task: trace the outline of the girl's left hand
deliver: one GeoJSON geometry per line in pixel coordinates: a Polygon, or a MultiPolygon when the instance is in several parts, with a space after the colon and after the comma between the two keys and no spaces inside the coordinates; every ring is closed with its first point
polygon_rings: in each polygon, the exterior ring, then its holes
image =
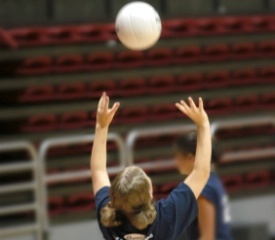
{"type": "Polygon", "coordinates": [[[119,102],[113,103],[115,104],[111,107],[113,108],[109,108],[109,98],[105,92],[104,91],[99,101],[97,111],[97,116],[96,127],[103,128],[107,128],[110,124],[111,123],[114,116],[120,105],[120,103],[119,102]]]}

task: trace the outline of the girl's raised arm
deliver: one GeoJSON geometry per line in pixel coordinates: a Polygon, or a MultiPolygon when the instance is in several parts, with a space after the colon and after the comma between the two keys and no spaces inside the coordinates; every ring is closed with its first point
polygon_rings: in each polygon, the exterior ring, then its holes
{"type": "Polygon", "coordinates": [[[107,147],[106,149],[107,141],[108,129],[111,122],[115,114],[119,107],[119,103],[117,102],[109,109],[109,98],[104,91],[101,97],[98,104],[97,113],[96,125],[95,130],[95,137],[92,150],[91,156],[90,165],[92,180],[93,189],[94,195],[103,187],[110,186],[110,182],[109,177],[107,171],[107,147]]]}
{"type": "Polygon", "coordinates": [[[192,190],[196,198],[198,198],[206,184],[208,180],[210,174],[211,166],[211,154],[212,146],[209,120],[203,106],[203,100],[199,97],[199,103],[198,108],[195,104],[192,98],[189,96],[189,104],[182,100],[178,103],[176,103],[176,107],[182,112],[188,116],[197,126],[197,146],[196,150],[194,168],[193,170],[186,179],[185,182],[192,190]]]}

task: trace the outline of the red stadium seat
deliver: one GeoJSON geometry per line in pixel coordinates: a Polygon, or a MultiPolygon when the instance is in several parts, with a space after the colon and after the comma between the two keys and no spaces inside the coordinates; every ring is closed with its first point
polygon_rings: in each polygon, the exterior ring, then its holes
{"type": "Polygon", "coordinates": [[[116,57],[115,66],[122,69],[127,68],[131,68],[140,67],[144,65],[144,53],[139,51],[123,51],[118,53],[117,52],[116,57]]]}
{"type": "Polygon", "coordinates": [[[191,46],[187,47],[181,47],[177,49],[176,50],[175,54],[176,58],[176,62],[179,63],[192,63],[201,61],[201,50],[199,46],[191,46]]]}
{"type": "Polygon", "coordinates": [[[203,83],[204,78],[203,74],[199,73],[187,73],[189,74],[184,74],[180,75],[176,78],[176,82],[175,87],[176,85],[176,91],[182,92],[183,91],[192,91],[202,89],[204,82],[203,83]]]}
{"type": "Polygon", "coordinates": [[[53,45],[68,44],[75,43],[79,41],[79,39],[76,39],[77,37],[74,30],[75,27],[65,26],[57,26],[55,27],[51,27],[47,28],[47,30],[45,34],[47,38],[47,43],[53,45]]]}
{"type": "Polygon", "coordinates": [[[275,40],[271,41],[268,41],[259,43],[257,46],[257,56],[262,57],[272,57],[272,59],[275,55],[275,40]]]}
{"type": "Polygon", "coordinates": [[[215,18],[200,18],[196,20],[195,25],[196,31],[198,35],[215,35],[220,34],[220,20],[215,18]]]}
{"type": "Polygon", "coordinates": [[[19,98],[19,102],[37,102],[46,101],[50,101],[55,98],[54,93],[54,87],[52,86],[34,86],[36,87],[31,87],[27,88],[24,92],[19,98]]]}
{"type": "Polygon", "coordinates": [[[207,111],[210,115],[218,115],[230,113],[232,109],[232,102],[231,98],[223,98],[219,99],[213,99],[206,101],[206,107],[205,107],[207,111]]]}
{"type": "Polygon", "coordinates": [[[255,136],[262,136],[262,135],[266,136],[274,133],[274,128],[272,124],[256,124],[253,126],[236,127],[229,129],[222,129],[217,132],[217,136],[218,138],[223,140],[233,138],[233,139],[246,137],[255,136]]]}
{"type": "Polygon", "coordinates": [[[21,131],[28,132],[43,132],[52,131],[56,129],[57,125],[57,120],[55,115],[51,114],[47,115],[43,115],[33,116],[29,118],[25,126],[24,124],[21,131]]]}
{"type": "MultiPolygon", "coordinates": [[[[84,155],[91,152],[91,143],[76,143],[74,144],[65,144],[61,146],[52,147],[49,151],[48,154],[49,158],[54,157],[63,157],[75,155],[84,155]]],[[[111,142],[109,142],[108,141],[107,146],[108,151],[117,151],[117,147],[115,143],[111,142]]],[[[81,165],[81,169],[83,168],[81,165]]]]}
{"type": "Polygon", "coordinates": [[[51,148],[48,153],[49,158],[54,157],[62,156],[62,157],[66,156],[77,155],[85,154],[89,153],[91,149],[91,144],[89,143],[85,144],[81,143],[83,144],[65,144],[61,146],[51,148]]]}
{"type": "Polygon", "coordinates": [[[243,188],[244,183],[243,181],[243,177],[240,175],[232,175],[230,176],[224,176],[222,177],[222,181],[225,187],[228,192],[232,192],[237,191],[243,188]]]}
{"type": "MultiPolygon", "coordinates": [[[[169,134],[162,134],[154,136],[148,137],[149,136],[141,138],[137,142],[137,143],[136,147],[143,148],[157,147],[170,145],[170,144],[178,138],[178,134],[173,134],[167,133],[169,134]]],[[[162,154],[161,158],[166,159],[172,158],[171,157],[171,155],[163,156],[162,154]]],[[[154,119],[152,114],[151,119],[154,120],[158,120],[157,115],[154,119]]],[[[179,112],[175,107],[174,106],[174,110],[175,112],[179,112]]],[[[159,156],[158,158],[155,160],[159,160],[159,156]]],[[[180,115],[182,116],[182,112],[180,115]]],[[[170,106],[170,108],[172,104],[173,105],[172,103],[170,106]]],[[[166,107],[168,105],[167,103],[166,107]]]]}
{"type": "Polygon", "coordinates": [[[257,82],[256,71],[256,70],[252,68],[248,68],[246,69],[241,69],[233,71],[232,74],[230,82],[230,85],[237,86],[246,85],[251,84],[257,82]]]}
{"type": "Polygon", "coordinates": [[[82,25],[77,27],[76,32],[76,33],[81,40],[81,42],[99,42],[106,41],[110,38],[108,38],[108,33],[104,31],[103,26],[98,24],[99,25],[94,24],[92,25],[82,25]]]}
{"type": "Polygon", "coordinates": [[[268,16],[255,16],[247,17],[249,26],[252,30],[254,32],[258,32],[256,33],[263,32],[267,32],[274,31],[275,29],[274,22],[275,24],[274,16],[270,16],[266,15],[268,16]]]}
{"type": "Polygon", "coordinates": [[[118,86],[115,95],[122,96],[129,96],[140,95],[144,95],[144,94],[146,91],[147,86],[146,85],[147,81],[146,79],[141,77],[142,78],[137,78],[123,79],[118,81],[118,86]]]}
{"type": "Polygon", "coordinates": [[[79,99],[84,98],[87,96],[86,93],[86,85],[83,83],[66,83],[59,86],[58,85],[57,92],[58,95],[57,98],[63,100],[79,99]]]}
{"type": "Polygon", "coordinates": [[[160,186],[159,185],[159,189],[160,193],[170,193],[173,189],[177,187],[179,183],[179,181],[173,181],[175,182],[171,182],[164,184],[160,186]]]}
{"type": "Polygon", "coordinates": [[[10,33],[10,32],[7,31],[3,29],[0,29],[0,47],[7,47],[11,49],[15,49],[19,47],[19,44],[18,43],[10,33]]]}
{"type": "Polygon", "coordinates": [[[118,41],[118,38],[116,32],[115,25],[112,21],[112,23],[103,24],[100,26],[102,26],[101,28],[105,37],[106,37],[105,41],[114,40],[118,41]]]}
{"type": "MultiPolygon", "coordinates": [[[[150,117],[151,121],[158,121],[171,120],[177,118],[178,114],[178,112],[174,105],[172,104],[164,104],[166,105],[162,105],[152,106],[150,110],[150,117]]],[[[181,115],[182,117],[182,114],[181,115]]]]}
{"type": "Polygon", "coordinates": [[[248,43],[237,43],[232,45],[231,50],[231,55],[232,59],[246,59],[254,57],[256,55],[255,51],[255,47],[254,43],[246,42],[248,43]]]}
{"type": "Polygon", "coordinates": [[[245,186],[249,188],[256,188],[268,186],[270,182],[270,173],[267,171],[261,171],[259,172],[255,172],[246,174],[245,177],[245,186]]]}
{"type": "Polygon", "coordinates": [[[64,208],[64,200],[62,196],[58,196],[54,197],[50,197],[48,200],[49,215],[51,216],[55,216],[58,215],[63,214],[65,209],[64,208]]]}
{"type": "Polygon", "coordinates": [[[212,72],[206,73],[205,79],[203,83],[203,88],[208,89],[216,88],[220,88],[228,86],[229,84],[230,79],[230,75],[228,71],[215,71],[217,72],[212,72]]]}
{"type": "Polygon", "coordinates": [[[93,53],[88,56],[86,62],[86,66],[87,70],[105,70],[114,67],[115,63],[114,55],[110,52],[102,52],[100,53],[93,53]]]}
{"type": "Polygon", "coordinates": [[[196,32],[194,25],[195,20],[189,19],[175,19],[173,20],[168,20],[163,22],[163,28],[162,37],[168,38],[172,37],[176,37],[193,36],[196,32]]]}
{"type": "Polygon", "coordinates": [[[59,128],[63,129],[67,129],[84,128],[88,126],[89,126],[89,114],[86,112],[78,111],[80,112],[65,113],[60,116],[60,119],[59,128]]]}
{"type": "Polygon", "coordinates": [[[259,106],[259,99],[257,95],[251,95],[247,96],[240,96],[236,97],[235,101],[234,102],[234,110],[241,111],[241,112],[257,110],[259,106]]]}
{"type": "Polygon", "coordinates": [[[275,82],[275,68],[273,67],[266,67],[258,69],[257,74],[258,79],[259,77],[259,82],[275,82]]]}
{"type": "Polygon", "coordinates": [[[140,106],[142,107],[134,107],[122,109],[119,113],[119,114],[117,118],[118,123],[124,124],[128,123],[129,124],[146,122],[148,118],[148,111],[147,107],[140,106]]]}
{"type": "Polygon", "coordinates": [[[29,58],[25,59],[19,67],[16,72],[16,74],[31,75],[46,74],[50,73],[54,70],[53,67],[53,62],[51,58],[49,57],[38,57],[34,58],[29,58]]]}
{"type": "Polygon", "coordinates": [[[90,97],[97,98],[101,96],[104,91],[106,91],[107,92],[109,96],[111,96],[115,95],[116,92],[118,92],[117,86],[115,80],[101,80],[103,81],[99,81],[93,82],[93,81],[89,84],[88,85],[88,90],[87,88],[88,93],[87,93],[90,97]]]}
{"type": "Polygon", "coordinates": [[[230,52],[229,50],[229,46],[225,44],[219,44],[215,45],[205,46],[203,49],[203,59],[205,62],[214,61],[222,61],[228,58],[230,52]]]}
{"type": "Polygon", "coordinates": [[[21,28],[19,29],[13,29],[9,30],[9,33],[17,44],[19,48],[20,47],[30,47],[42,45],[46,45],[48,43],[45,34],[46,28],[21,28]]]}
{"type": "Polygon", "coordinates": [[[55,71],[58,72],[62,73],[63,72],[71,72],[83,70],[84,66],[84,60],[82,55],[72,55],[70,56],[62,56],[57,58],[55,62],[55,71]]]}
{"type": "Polygon", "coordinates": [[[146,61],[149,66],[154,66],[169,65],[172,63],[171,60],[171,59],[173,56],[173,50],[170,48],[158,48],[160,49],[156,49],[150,50],[148,51],[145,57],[146,61]]]}
{"type": "Polygon", "coordinates": [[[230,17],[224,17],[220,19],[220,23],[221,31],[228,34],[228,33],[231,34],[244,33],[249,32],[250,29],[248,27],[247,20],[241,17],[236,16],[232,17],[228,16],[230,17]]]}
{"type": "Polygon", "coordinates": [[[274,110],[275,102],[275,93],[270,93],[263,95],[261,98],[261,106],[265,108],[265,109],[269,109],[274,110]]]}
{"type": "Polygon", "coordinates": [[[95,205],[94,202],[94,198],[92,194],[93,193],[88,193],[84,192],[86,193],[78,193],[74,195],[68,197],[66,201],[66,212],[74,213],[81,212],[89,211],[93,209],[94,209],[95,205]]]}
{"type": "Polygon", "coordinates": [[[148,88],[147,86],[146,91],[148,94],[159,93],[170,93],[174,91],[177,87],[175,83],[175,80],[173,76],[169,75],[158,75],[160,76],[155,76],[146,81],[148,81],[148,88]]]}

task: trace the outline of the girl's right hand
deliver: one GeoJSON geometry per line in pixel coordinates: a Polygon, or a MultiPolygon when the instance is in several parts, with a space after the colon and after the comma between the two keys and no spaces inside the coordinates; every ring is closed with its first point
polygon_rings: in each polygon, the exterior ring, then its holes
{"type": "Polygon", "coordinates": [[[191,97],[188,98],[189,102],[189,106],[184,100],[182,100],[178,103],[175,104],[175,105],[180,111],[186,115],[191,119],[192,119],[197,126],[200,127],[207,125],[209,125],[209,120],[207,114],[204,109],[203,102],[202,98],[199,98],[199,104],[198,108],[191,97]]]}

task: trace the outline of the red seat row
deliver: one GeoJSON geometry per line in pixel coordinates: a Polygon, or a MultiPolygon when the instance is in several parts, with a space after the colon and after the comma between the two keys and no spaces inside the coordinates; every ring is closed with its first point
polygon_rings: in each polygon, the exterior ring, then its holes
{"type": "Polygon", "coordinates": [[[50,216],[53,216],[68,213],[75,213],[88,211],[96,209],[95,208],[94,198],[92,194],[93,193],[83,192],[81,193],[77,193],[77,194],[66,197],[58,196],[54,197],[50,197],[48,200],[48,204],[49,212],[50,216]]]}
{"type": "Polygon", "coordinates": [[[238,191],[246,189],[252,189],[264,187],[269,186],[272,182],[271,173],[268,171],[261,171],[257,172],[253,172],[242,175],[237,175],[223,176],[222,179],[223,184],[224,184],[227,191],[231,192],[238,191]]]}
{"type": "Polygon", "coordinates": [[[49,57],[44,57],[28,58],[19,63],[11,73],[17,75],[35,75],[72,72],[85,71],[99,71],[115,69],[136,68],[146,67],[167,66],[173,64],[185,64],[211,62],[223,61],[240,60],[255,58],[269,58],[274,57],[275,49],[275,40],[256,43],[254,42],[249,42],[226,44],[220,44],[204,46],[196,46],[180,47],[175,49],[167,48],[152,49],[146,52],[124,51],[117,53],[108,52],[94,53],[87,56],[77,55],[63,56],[55,58],[49,57]]]}
{"type": "MultiPolygon", "coordinates": [[[[47,155],[49,159],[52,157],[61,157],[68,156],[85,154],[89,154],[91,150],[91,143],[84,143],[86,144],[80,143],[82,144],[64,144],[61,146],[54,147],[50,149],[49,150],[47,154],[47,155]]],[[[114,152],[118,150],[117,145],[113,142],[108,142],[107,145],[108,152],[114,152]]]]}
{"type": "MultiPolygon", "coordinates": [[[[0,44],[10,48],[28,47],[39,46],[52,45],[81,43],[98,42],[102,42],[117,38],[115,33],[114,24],[89,24],[91,25],[43,27],[35,27],[5,30],[6,29],[0,29],[0,44]]],[[[162,37],[167,38],[173,38],[189,36],[222,35],[220,34],[237,34],[250,33],[273,32],[275,29],[275,15],[264,15],[262,16],[230,16],[220,17],[198,18],[191,18],[175,19],[163,21],[163,26],[162,37]]]]}
{"type": "Polygon", "coordinates": [[[245,127],[245,126],[240,127],[236,127],[229,129],[222,129],[217,131],[216,135],[220,140],[224,140],[237,138],[253,136],[258,135],[258,136],[263,135],[274,135],[275,133],[275,127],[271,124],[256,124],[253,126],[249,126],[245,127]]]}
{"type": "MultiPolygon", "coordinates": [[[[67,197],[60,196],[50,197],[48,201],[49,212],[50,216],[54,216],[63,214],[68,213],[79,213],[87,211],[95,210],[95,206],[94,199],[92,193],[85,192],[81,192],[67,197]]],[[[254,189],[270,186],[274,180],[272,178],[272,174],[268,171],[260,171],[256,172],[252,172],[244,174],[225,176],[221,177],[227,191],[232,192],[254,189]]],[[[175,181],[159,185],[154,185],[154,195],[155,199],[165,198],[179,183],[179,181],[175,181]]]]}
{"type": "MultiPolygon", "coordinates": [[[[57,130],[63,130],[83,128],[89,127],[95,125],[95,112],[92,113],[81,111],[66,113],[58,115],[52,114],[33,116],[19,124],[19,129],[11,129],[7,131],[40,132],[47,132],[57,130]]],[[[205,100],[205,108],[210,115],[221,115],[242,112],[248,112],[266,109],[274,109],[275,99],[275,93],[271,92],[264,95],[254,95],[240,96],[236,98],[231,98],[227,97],[216,99],[205,100]]],[[[163,104],[165,105],[147,106],[139,106],[126,108],[119,110],[115,119],[114,120],[114,124],[134,124],[148,122],[157,122],[176,119],[183,116],[176,110],[173,104],[163,104]]],[[[3,127],[5,125],[8,127],[14,125],[9,122],[8,124],[3,123],[3,127]]]]}
{"type": "Polygon", "coordinates": [[[101,95],[103,91],[107,91],[110,96],[115,97],[125,97],[161,94],[166,94],[176,92],[182,92],[195,91],[207,89],[220,89],[230,87],[261,84],[266,83],[275,83],[275,68],[271,67],[264,67],[256,69],[252,68],[239,69],[235,71],[228,71],[222,70],[204,73],[193,73],[178,75],[158,75],[148,78],[139,77],[123,79],[114,79],[102,81],[92,81],[88,83],[79,82],[75,83],[67,83],[54,86],[49,85],[39,86],[33,86],[16,93],[9,94],[9,96],[0,100],[1,102],[5,101],[5,104],[14,103],[48,102],[55,101],[68,101],[86,99],[92,99],[97,98],[101,95]]]}

